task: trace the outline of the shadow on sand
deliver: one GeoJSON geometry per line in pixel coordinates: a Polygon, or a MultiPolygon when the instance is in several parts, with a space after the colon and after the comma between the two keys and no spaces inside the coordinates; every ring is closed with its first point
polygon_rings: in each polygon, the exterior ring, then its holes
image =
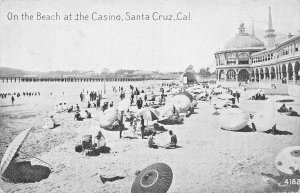
{"type": "Polygon", "coordinates": [[[10,163],[9,167],[6,170],[3,175],[4,180],[14,183],[31,183],[38,182],[44,179],[48,178],[51,172],[50,168],[40,165],[31,165],[31,161],[24,161],[20,162],[10,163]]]}

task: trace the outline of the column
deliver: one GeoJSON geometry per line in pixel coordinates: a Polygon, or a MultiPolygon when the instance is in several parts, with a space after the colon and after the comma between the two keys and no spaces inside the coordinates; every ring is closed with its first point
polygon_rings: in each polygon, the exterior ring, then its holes
{"type": "Polygon", "coordinates": [[[272,74],[273,73],[269,72],[269,81],[271,84],[272,80],[272,74]]]}
{"type": "Polygon", "coordinates": [[[261,73],[259,71],[258,76],[259,82],[261,82],[261,73]]]}
{"type": "Polygon", "coordinates": [[[293,72],[293,84],[296,84],[296,73],[294,69],[293,72]]]}

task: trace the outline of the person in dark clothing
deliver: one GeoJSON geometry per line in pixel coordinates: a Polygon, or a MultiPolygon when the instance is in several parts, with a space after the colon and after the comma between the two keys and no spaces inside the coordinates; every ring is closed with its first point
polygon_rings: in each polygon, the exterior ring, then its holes
{"type": "Polygon", "coordinates": [[[88,103],[87,108],[91,108],[91,104],[88,100],[88,103]]]}
{"type": "Polygon", "coordinates": [[[120,120],[119,120],[120,134],[120,140],[122,137],[122,132],[124,129],[123,119],[124,111],[121,111],[120,120]]]}
{"type": "Polygon", "coordinates": [[[141,115],[141,134],[143,140],[144,138],[144,131],[145,127],[143,115],[141,115]]]}
{"type": "Polygon", "coordinates": [[[87,118],[92,118],[91,113],[89,111],[85,110],[86,114],[87,114],[86,117],[87,118]]]}
{"type": "Polygon", "coordinates": [[[82,118],[79,112],[76,112],[75,117],[74,115],[74,120],[81,121],[85,118],[82,118]]]}
{"type": "Polygon", "coordinates": [[[101,175],[100,174],[100,178],[103,184],[108,181],[111,182],[121,179],[124,179],[126,177],[122,176],[118,176],[107,178],[109,177],[104,177],[101,175]]]}
{"type": "Polygon", "coordinates": [[[15,99],[12,95],[11,99],[13,107],[14,105],[14,103],[15,99]]]}
{"type": "Polygon", "coordinates": [[[113,107],[113,101],[111,101],[110,106],[111,107],[113,107]]]}
{"type": "Polygon", "coordinates": [[[164,147],[165,148],[167,149],[172,148],[176,148],[177,146],[177,136],[172,132],[174,131],[170,130],[169,133],[171,137],[171,142],[164,147]]]}
{"type": "Polygon", "coordinates": [[[237,92],[236,93],[237,102],[239,103],[240,94],[241,93],[237,92]]]}

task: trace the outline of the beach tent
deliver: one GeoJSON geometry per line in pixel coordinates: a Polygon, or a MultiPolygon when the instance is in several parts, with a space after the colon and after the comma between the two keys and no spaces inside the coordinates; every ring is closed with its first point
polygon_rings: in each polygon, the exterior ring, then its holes
{"type": "Polygon", "coordinates": [[[169,100],[167,105],[172,105],[170,106],[174,105],[176,109],[180,113],[186,113],[186,112],[191,106],[191,102],[190,100],[187,96],[183,95],[177,95],[173,97],[169,100]]]}
{"type": "Polygon", "coordinates": [[[241,110],[236,108],[231,108],[233,109],[225,109],[221,111],[220,110],[219,121],[222,129],[234,131],[240,130],[244,128],[247,125],[249,118],[248,114],[247,114],[241,110]]]}
{"type": "Polygon", "coordinates": [[[16,153],[19,151],[23,144],[26,139],[30,133],[32,129],[32,128],[31,128],[23,131],[17,136],[15,138],[10,144],[7,149],[1,161],[0,168],[0,175],[1,177],[9,165],[16,153]]]}
{"type": "Polygon", "coordinates": [[[275,160],[275,165],[278,170],[279,171],[284,174],[287,175],[292,175],[293,173],[293,172],[290,167],[294,168],[295,171],[298,170],[300,171],[300,146],[291,146],[285,148],[279,153],[276,155],[275,160]]]}
{"type": "Polygon", "coordinates": [[[180,81],[184,83],[185,84],[193,84],[198,82],[196,78],[192,72],[191,71],[187,71],[183,73],[180,77],[180,81]]]}
{"type": "Polygon", "coordinates": [[[161,163],[156,163],[151,165],[150,165],[141,171],[137,176],[134,181],[131,189],[131,193],[166,193],[170,187],[172,183],[173,177],[173,173],[171,169],[167,164],[161,163]]]}

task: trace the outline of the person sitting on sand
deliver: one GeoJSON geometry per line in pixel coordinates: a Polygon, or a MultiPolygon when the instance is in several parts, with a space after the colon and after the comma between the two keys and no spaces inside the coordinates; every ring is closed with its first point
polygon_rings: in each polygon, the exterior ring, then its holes
{"type": "Polygon", "coordinates": [[[277,111],[281,113],[288,112],[289,111],[285,105],[284,103],[277,111]]]}
{"type": "Polygon", "coordinates": [[[52,129],[53,128],[60,126],[61,125],[57,123],[52,114],[50,117],[50,118],[53,124],[53,125],[52,129]]]}
{"type": "Polygon", "coordinates": [[[94,147],[99,149],[100,148],[104,146],[106,146],[105,138],[101,131],[99,131],[95,137],[95,140],[94,147]]]}
{"type": "Polygon", "coordinates": [[[91,108],[91,104],[88,100],[88,103],[87,108],[91,108]]]}
{"type": "Polygon", "coordinates": [[[156,134],[155,130],[149,138],[148,141],[148,147],[151,148],[157,149],[158,147],[158,146],[154,141],[154,137],[156,134]]]}
{"type": "Polygon", "coordinates": [[[81,121],[84,119],[83,116],[82,118],[79,112],[76,112],[74,118],[74,120],[81,121]]]}
{"type": "Polygon", "coordinates": [[[171,137],[171,142],[164,146],[164,148],[168,149],[172,148],[176,148],[177,146],[177,137],[173,132],[171,129],[169,132],[169,134],[171,137]]]}
{"type": "Polygon", "coordinates": [[[249,121],[251,124],[252,130],[255,131],[256,131],[256,127],[254,123],[253,124],[253,119],[254,115],[252,114],[251,114],[248,116],[250,117],[249,121]]]}
{"type": "Polygon", "coordinates": [[[68,109],[68,113],[72,112],[73,110],[73,105],[69,108],[68,109]]]}
{"type": "Polygon", "coordinates": [[[86,114],[87,114],[86,117],[87,118],[92,118],[91,113],[87,110],[85,110],[86,114]]]}
{"type": "Polygon", "coordinates": [[[76,110],[79,111],[80,111],[80,108],[78,104],[76,104],[76,110]]]}

